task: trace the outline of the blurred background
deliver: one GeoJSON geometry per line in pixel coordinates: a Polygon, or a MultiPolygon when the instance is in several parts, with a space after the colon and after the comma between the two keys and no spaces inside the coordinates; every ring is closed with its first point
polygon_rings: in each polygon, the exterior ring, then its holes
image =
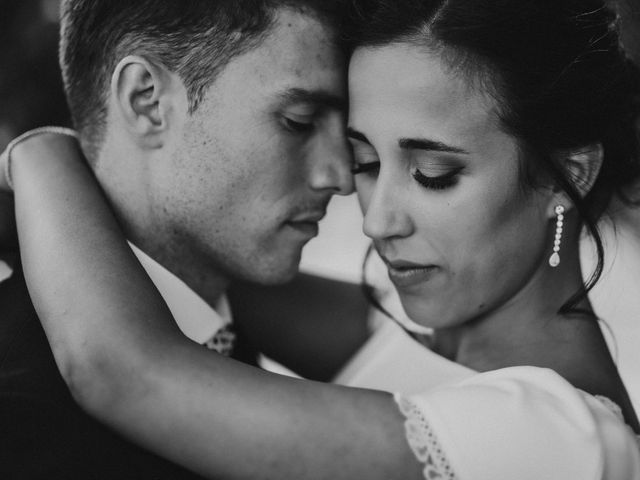
{"type": "MultiPolygon", "coordinates": [[[[43,125],[70,125],[57,62],[59,0],[0,0],[0,150],[13,138],[25,131],[43,125]]],[[[606,236],[607,245],[614,254],[609,256],[602,281],[591,294],[598,313],[612,329],[609,339],[636,405],[640,408],[640,215],[634,214],[627,221],[628,228],[606,236]]],[[[359,282],[363,259],[368,242],[361,231],[362,219],[355,196],[344,198],[337,198],[331,203],[328,215],[321,226],[321,234],[305,248],[302,265],[303,270],[342,280],[359,282]]],[[[640,0],[609,0],[619,12],[623,43],[629,55],[640,64],[640,0]]],[[[591,272],[592,256],[587,244],[584,254],[585,272],[591,272]]]]}
{"type": "Polygon", "coordinates": [[[62,88],[57,58],[59,0],[0,0],[0,91],[0,148],[4,149],[5,144],[19,134],[34,127],[46,125],[69,125],[70,121],[62,88]]]}

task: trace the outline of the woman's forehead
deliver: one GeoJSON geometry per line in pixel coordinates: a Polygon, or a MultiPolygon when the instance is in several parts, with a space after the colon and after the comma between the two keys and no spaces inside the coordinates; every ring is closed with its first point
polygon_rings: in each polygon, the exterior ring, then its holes
{"type": "Polygon", "coordinates": [[[395,44],[382,47],[357,49],[352,59],[349,72],[350,114],[350,126],[357,130],[369,130],[384,129],[388,132],[396,130],[404,135],[414,135],[426,130],[434,133],[441,132],[442,137],[481,137],[498,128],[496,104],[492,97],[477,88],[462,75],[449,68],[438,56],[421,47],[401,44],[395,44]]]}

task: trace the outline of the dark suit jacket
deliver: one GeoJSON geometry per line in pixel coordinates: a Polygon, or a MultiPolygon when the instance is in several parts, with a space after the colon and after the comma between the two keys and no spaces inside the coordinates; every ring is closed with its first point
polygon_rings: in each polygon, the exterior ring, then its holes
{"type": "Polygon", "coordinates": [[[115,480],[126,479],[196,479],[201,478],[128,442],[85,414],[75,403],[57,369],[46,337],[31,303],[19,264],[15,264],[14,276],[0,284],[0,480],[47,479],[115,480]]]}

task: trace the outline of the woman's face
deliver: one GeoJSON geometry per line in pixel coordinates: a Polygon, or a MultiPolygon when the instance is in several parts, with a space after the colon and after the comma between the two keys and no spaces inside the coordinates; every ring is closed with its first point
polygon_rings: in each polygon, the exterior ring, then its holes
{"type": "Polygon", "coordinates": [[[548,237],[550,190],[526,190],[521,187],[519,169],[520,155],[515,139],[500,129],[495,101],[470,84],[460,75],[448,70],[436,56],[417,46],[397,44],[375,48],[359,48],[353,55],[349,73],[350,105],[350,140],[353,145],[357,167],[356,184],[364,217],[364,233],[373,239],[378,251],[388,267],[390,278],[397,288],[407,314],[416,322],[435,328],[452,327],[521,301],[545,267],[554,237],[548,237]]]}

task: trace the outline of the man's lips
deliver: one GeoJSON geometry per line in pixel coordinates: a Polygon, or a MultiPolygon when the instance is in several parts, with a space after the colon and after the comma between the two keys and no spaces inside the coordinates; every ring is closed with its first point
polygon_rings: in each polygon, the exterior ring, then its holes
{"type": "Polygon", "coordinates": [[[293,230],[301,234],[305,237],[311,238],[317,236],[319,232],[319,227],[318,222],[308,221],[289,221],[284,224],[289,227],[293,230]]]}
{"type": "Polygon", "coordinates": [[[318,224],[326,214],[326,209],[319,210],[307,211],[295,214],[284,223],[295,231],[301,234],[305,237],[311,238],[317,236],[319,231],[319,226],[318,224]]]}
{"type": "Polygon", "coordinates": [[[285,223],[317,223],[321,221],[324,217],[326,213],[326,208],[321,210],[317,210],[300,213],[294,215],[285,223]]]}

